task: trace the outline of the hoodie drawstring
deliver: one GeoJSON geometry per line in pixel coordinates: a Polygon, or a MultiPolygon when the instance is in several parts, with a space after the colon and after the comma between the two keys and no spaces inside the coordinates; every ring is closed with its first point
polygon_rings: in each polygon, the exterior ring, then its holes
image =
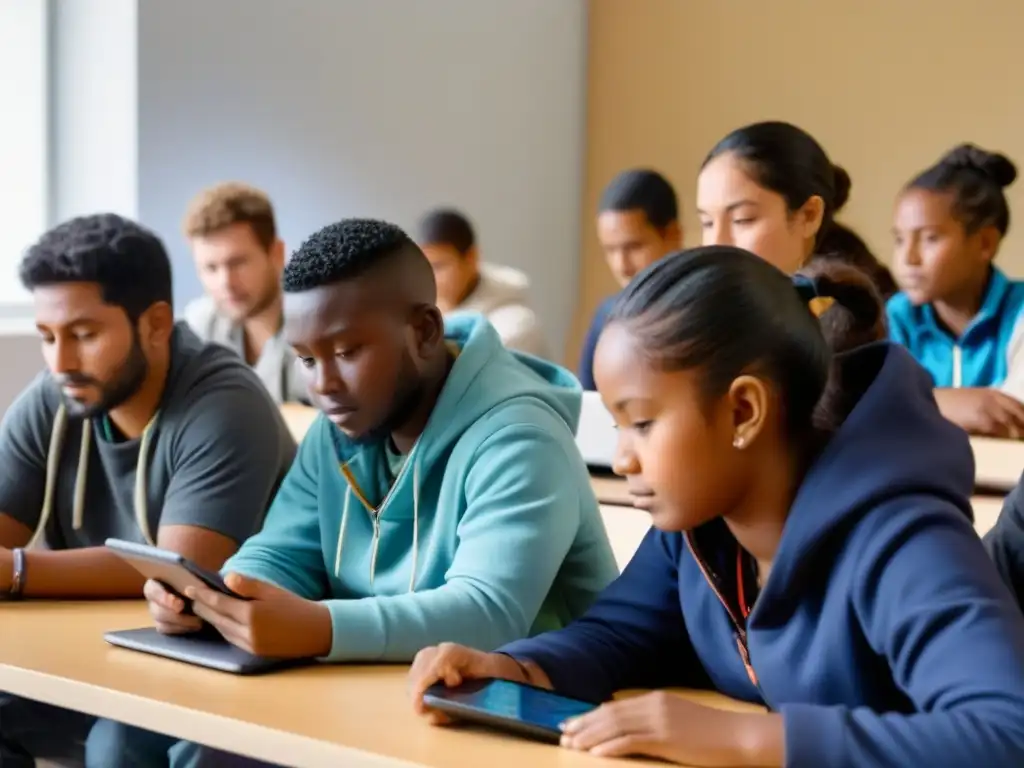
{"type": "MultiPolygon", "coordinates": [[[[56,414],[49,442],[45,478],[43,503],[38,524],[27,546],[32,548],[42,539],[53,510],[57,479],[68,419],[66,409],[62,403],[56,414]]],[[[133,505],[137,523],[147,544],[155,546],[148,520],[146,469],[153,428],[157,420],[157,412],[143,430],[139,448],[133,496],[133,505]]],[[[84,419],[82,425],[82,437],[80,445],[73,496],[72,526],[75,531],[80,530],[83,524],[88,466],[92,435],[92,424],[90,419],[84,419]]]]}
{"type": "MultiPolygon", "coordinates": [[[[346,464],[340,464],[340,470],[347,483],[334,563],[334,577],[340,578],[343,546],[347,524],[351,497],[354,493],[371,515],[374,529],[373,549],[371,554],[370,577],[371,588],[374,581],[376,562],[380,536],[379,517],[392,492],[398,485],[404,470],[396,477],[391,490],[377,509],[373,507],[359,489],[351,472],[346,464]]],[[[409,457],[413,462],[413,527],[411,571],[408,588],[408,592],[414,591],[418,560],[419,507],[420,497],[420,460],[413,447],[409,457]]]]}

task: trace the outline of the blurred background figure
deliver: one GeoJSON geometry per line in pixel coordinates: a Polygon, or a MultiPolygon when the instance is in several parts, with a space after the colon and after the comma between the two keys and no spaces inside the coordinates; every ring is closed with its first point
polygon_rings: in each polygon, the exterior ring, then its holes
{"type": "Polygon", "coordinates": [[[537,317],[528,302],[529,280],[525,273],[510,267],[482,262],[473,228],[467,217],[455,209],[441,208],[429,212],[420,220],[417,232],[418,243],[433,267],[438,291],[438,306],[446,316],[456,312],[474,312],[483,314],[494,327],[507,347],[541,357],[550,355],[548,346],[537,317]]]}
{"type": "Polygon", "coordinates": [[[273,208],[267,194],[249,185],[231,182],[205,189],[189,205],[183,225],[205,294],[188,305],[183,313],[187,322],[203,340],[219,343],[233,349],[252,366],[276,402],[307,401],[308,394],[296,368],[296,357],[281,336],[282,318],[281,276],[285,259],[285,245],[278,236],[273,208]]]}

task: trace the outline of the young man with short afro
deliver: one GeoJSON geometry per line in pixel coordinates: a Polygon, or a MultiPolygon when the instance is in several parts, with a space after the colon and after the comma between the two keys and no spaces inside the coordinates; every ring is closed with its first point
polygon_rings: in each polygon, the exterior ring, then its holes
{"type": "MultiPolygon", "coordinates": [[[[181,615],[182,603],[152,583],[147,590],[154,616],[167,631],[190,631],[207,621],[237,646],[258,654],[279,657],[314,657],[333,662],[409,662],[421,648],[448,640],[488,648],[565,624],[581,614],[618,572],[585,466],[573,439],[581,406],[581,389],[572,375],[558,366],[506,350],[492,326],[477,314],[442,322],[432,270],[422,251],[396,225],[354,218],[333,224],[312,235],[291,258],[284,272],[285,335],[307,374],[312,398],[322,413],[310,429],[260,531],[224,567],[228,585],[251,601],[233,600],[202,589],[190,595],[196,616],[181,615]]],[[[163,739],[173,766],[229,765],[227,756],[163,739]]],[[[134,738],[127,728],[121,750],[134,738]]]]}

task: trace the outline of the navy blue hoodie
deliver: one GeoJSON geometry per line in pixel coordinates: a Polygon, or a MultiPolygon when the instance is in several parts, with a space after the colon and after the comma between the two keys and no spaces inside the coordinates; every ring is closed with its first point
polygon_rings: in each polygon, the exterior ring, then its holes
{"type": "Polygon", "coordinates": [[[762,703],[783,714],[786,766],[845,767],[862,766],[1024,766],[1024,620],[972,528],[969,502],[975,464],[966,435],[939,415],[928,376],[904,349],[882,342],[845,355],[844,366],[862,393],[849,415],[807,473],[792,506],[769,577],[746,622],[740,616],[736,589],[738,544],[720,519],[685,534],[650,531],[627,568],[584,616],[563,629],[506,646],[501,652],[539,664],[559,692],[597,702],[627,688],[709,687],[735,698],[762,703]]]}

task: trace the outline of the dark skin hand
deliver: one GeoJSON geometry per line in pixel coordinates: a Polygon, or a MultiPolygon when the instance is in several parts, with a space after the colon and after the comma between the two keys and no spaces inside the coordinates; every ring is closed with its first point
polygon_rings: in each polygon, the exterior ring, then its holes
{"type": "Polygon", "coordinates": [[[247,600],[230,597],[206,588],[188,588],[186,594],[198,619],[208,622],[227,640],[237,647],[255,655],[279,658],[309,658],[326,656],[331,650],[333,631],[330,614],[326,605],[320,602],[307,600],[279,587],[231,572],[225,577],[227,587],[247,600]]]}
{"type": "Polygon", "coordinates": [[[995,389],[985,388],[940,388],[935,390],[935,397],[940,410],[944,417],[961,427],[970,434],[1003,438],[1018,439],[1024,438],[1024,404],[1012,397],[995,389]]]}
{"type": "MultiPolygon", "coordinates": [[[[27,598],[100,599],[135,598],[142,596],[144,579],[134,568],[104,547],[89,547],[80,549],[55,551],[33,549],[25,552],[25,580],[22,594],[27,598]]],[[[157,533],[157,546],[179,553],[209,569],[216,570],[239,546],[234,540],[209,530],[192,526],[164,526],[157,533]]],[[[33,535],[31,529],[0,512],[0,591],[9,590],[13,567],[11,549],[26,546],[33,535]]]]}
{"type": "MultiPolygon", "coordinates": [[[[701,705],[667,692],[658,691],[606,703],[586,714],[563,723],[561,746],[603,757],[646,756],[694,766],[782,766],[784,762],[784,737],[781,715],[731,712],[701,705]]],[[[425,707],[422,696],[431,685],[441,682],[451,688],[471,679],[494,678],[529,684],[552,691],[551,681],[540,667],[530,662],[522,663],[502,654],[481,652],[467,647],[448,643],[419,652],[409,672],[409,688],[415,710],[436,725],[449,724],[449,717],[425,707]]]]}

